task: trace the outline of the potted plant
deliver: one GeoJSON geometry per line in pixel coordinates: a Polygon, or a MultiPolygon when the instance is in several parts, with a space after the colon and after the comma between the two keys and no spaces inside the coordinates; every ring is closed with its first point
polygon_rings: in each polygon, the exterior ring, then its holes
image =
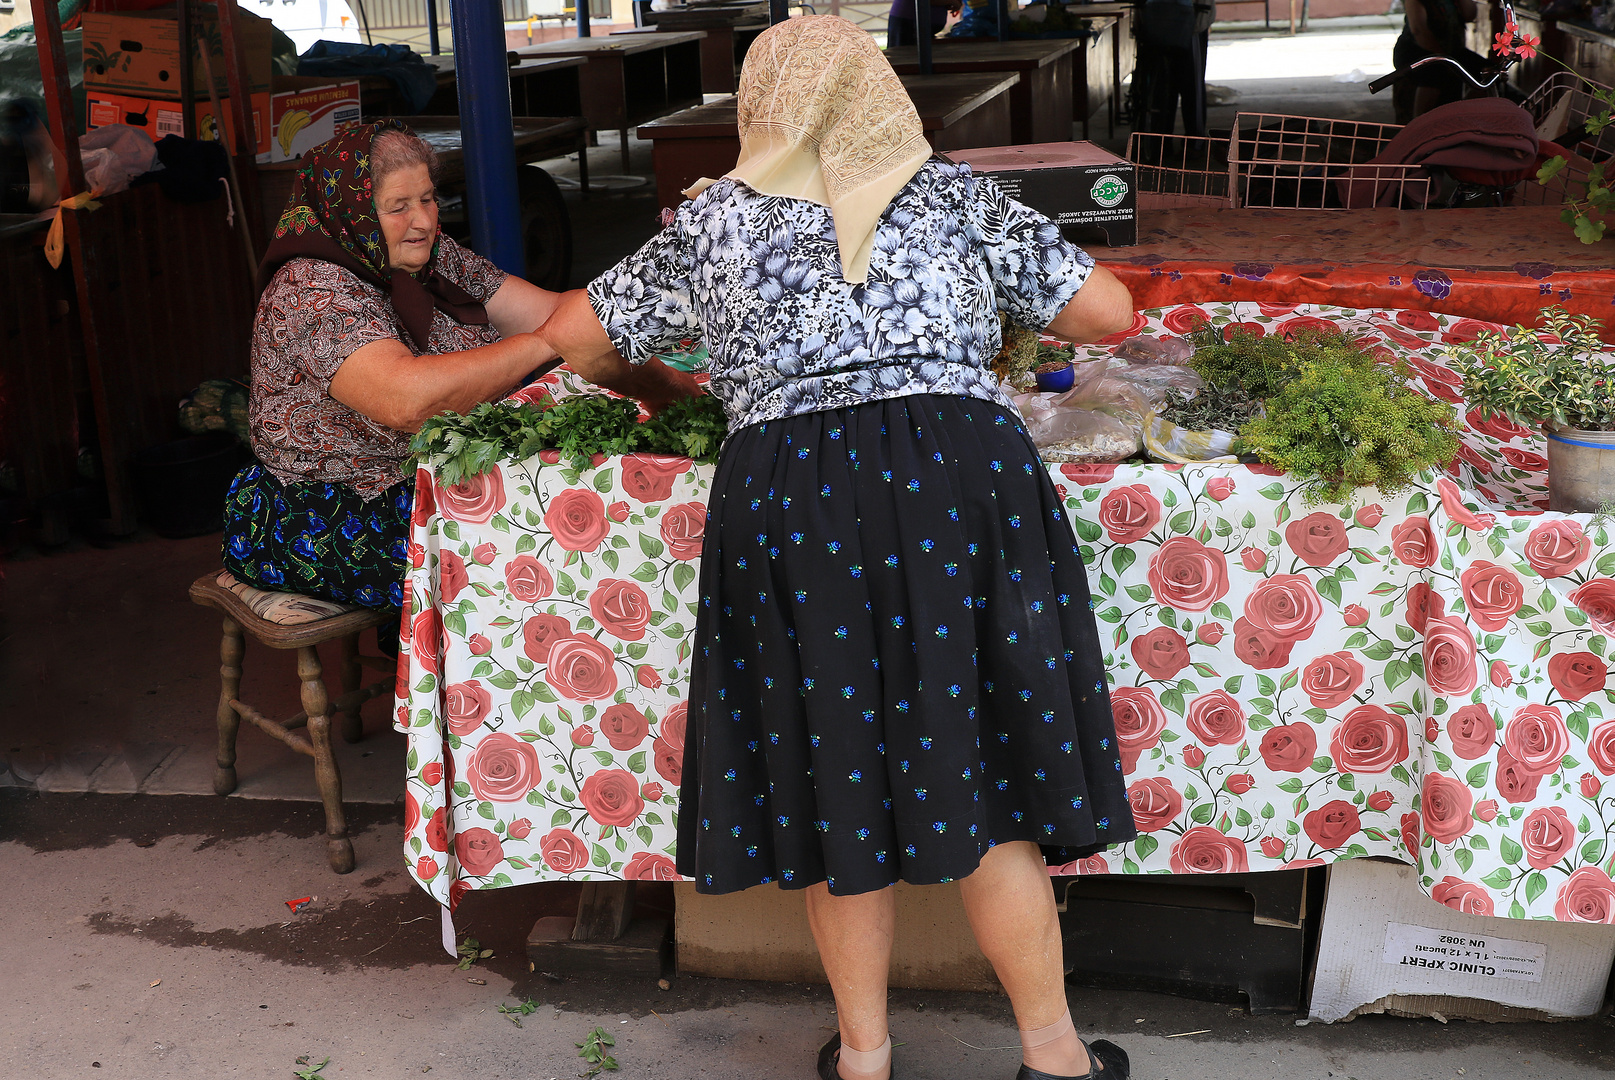
{"type": "Polygon", "coordinates": [[[1542,426],[1548,439],[1549,509],[1567,512],[1595,512],[1615,501],[1615,358],[1600,337],[1601,322],[1587,315],[1572,315],[1559,306],[1545,310],[1541,327],[1482,332],[1471,344],[1451,348],[1452,367],[1462,376],[1466,401],[1485,420],[1497,415],[1524,426],[1542,426]]]}

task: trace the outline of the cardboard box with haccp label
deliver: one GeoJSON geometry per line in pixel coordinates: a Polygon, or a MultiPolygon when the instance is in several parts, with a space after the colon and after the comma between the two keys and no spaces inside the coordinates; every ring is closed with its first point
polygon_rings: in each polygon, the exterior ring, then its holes
{"type": "Polygon", "coordinates": [[[989,174],[1006,194],[1051,218],[1073,242],[1092,242],[1099,237],[1110,247],[1136,244],[1136,182],[1132,163],[1089,142],[1067,142],[947,151],[945,156],[952,161],[969,164],[974,172],[989,174]]]}
{"type": "Polygon", "coordinates": [[[1330,1022],[1372,1013],[1486,1020],[1540,1019],[1589,1016],[1601,1008],[1615,955],[1615,926],[1492,917],[1461,913],[1431,899],[1419,888],[1417,871],[1404,864],[1361,858],[1337,861],[1330,869],[1311,997],[1310,1018],[1330,1022]]]}
{"type": "MultiPolygon", "coordinates": [[[[86,12],[83,17],[84,84],[89,91],[113,91],[127,95],[176,101],[181,97],[178,28],[173,7],[120,12],[86,12]]],[[[229,93],[222,36],[216,14],[204,7],[197,7],[192,29],[195,39],[191,51],[194,98],[205,101],[210,94],[201,59],[201,41],[207,41],[215,92],[221,97],[229,93]]],[[[246,82],[254,92],[271,89],[271,21],[237,8],[235,25],[244,61],[246,82]]]]}
{"type": "MultiPolygon", "coordinates": [[[[360,122],[359,84],[355,81],[333,83],[317,78],[275,77],[275,93],[254,93],[251,99],[253,120],[257,134],[256,159],[260,164],[293,161],[315,147],[360,122]],[[262,122],[267,113],[270,124],[262,122]]],[[[135,127],[157,140],[169,134],[183,135],[183,120],[178,102],[106,93],[91,88],[86,91],[90,129],[119,123],[135,127]]],[[[198,138],[217,140],[219,127],[210,101],[194,102],[198,138]]],[[[233,141],[232,109],[228,98],[222,98],[225,131],[233,141]]]]}

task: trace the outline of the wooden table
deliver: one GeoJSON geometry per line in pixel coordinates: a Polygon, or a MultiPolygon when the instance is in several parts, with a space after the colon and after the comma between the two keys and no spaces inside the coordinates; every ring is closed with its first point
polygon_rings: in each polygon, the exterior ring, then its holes
{"type": "MultiPolygon", "coordinates": [[[[1085,44],[1080,38],[1061,39],[1005,41],[964,39],[955,41],[938,40],[933,50],[933,71],[938,74],[970,72],[1017,72],[1021,79],[1010,91],[1011,145],[1070,141],[1072,134],[1074,92],[1073,77],[1073,54],[1085,44]]],[[[908,46],[888,49],[885,55],[899,74],[917,74],[919,70],[917,47],[908,46]]]]}
{"type": "Polygon", "coordinates": [[[617,33],[706,31],[707,37],[702,43],[701,57],[703,92],[707,94],[732,94],[738,89],[738,72],[751,43],[768,25],[766,4],[737,3],[704,5],[697,8],[646,13],[646,26],[617,33]]]}
{"type": "MultiPolygon", "coordinates": [[[[525,59],[507,51],[511,83],[513,115],[583,116],[580,75],[588,60],[583,55],[525,59]]],[[[426,106],[413,114],[390,80],[380,76],[359,76],[362,112],[366,116],[458,116],[459,110],[455,61],[451,54],[421,57],[437,70],[437,89],[426,106]]]]}
{"type": "Polygon", "coordinates": [[[702,102],[700,54],[705,31],[583,38],[543,43],[514,50],[520,61],[566,56],[583,57],[588,61],[581,75],[583,114],[594,131],[616,129],[620,135],[623,171],[629,170],[628,129],[702,102]]]}
{"type": "Polygon", "coordinates": [[[1138,16],[1138,4],[1133,0],[1101,0],[1101,2],[1084,4],[1078,9],[1083,16],[1092,18],[1111,17],[1117,21],[1110,27],[1111,57],[1111,69],[1109,95],[1109,119],[1113,136],[1115,123],[1124,115],[1125,103],[1121,90],[1123,78],[1132,72],[1137,62],[1137,40],[1135,34],[1138,16]]]}
{"type": "MultiPolygon", "coordinates": [[[[583,116],[581,80],[588,59],[578,54],[538,58],[525,58],[507,51],[513,116],[583,116]]],[[[459,114],[455,61],[452,55],[424,56],[438,71],[439,89],[420,115],[455,116],[459,114]]],[[[367,107],[365,115],[373,115],[367,107]]]]}
{"type": "Polygon", "coordinates": [[[1077,39],[1083,46],[1074,53],[1073,112],[1082,125],[1084,141],[1090,138],[1089,126],[1092,116],[1102,107],[1110,103],[1111,134],[1114,135],[1115,101],[1119,95],[1120,78],[1119,45],[1120,17],[1113,15],[1090,15],[1084,13],[1091,21],[1092,31],[1086,39],[1077,39]]]}
{"type": "MultiPolygon", "coordinates": [[[[919,113],[926,138],[939,151],[1006,144],[1010,135],[1011,117],[1009,92],[1022,78],[1017,72],[967,73],[900,76],[919,113]]],[[[659,204],[670,209],[683,201],[682,191],[701,177],[717,177],[734,167],[739,155],[736,102],[734,97],[680,112],[639,127],[639,137],[654,142],[653,157],[659,204]]]]}

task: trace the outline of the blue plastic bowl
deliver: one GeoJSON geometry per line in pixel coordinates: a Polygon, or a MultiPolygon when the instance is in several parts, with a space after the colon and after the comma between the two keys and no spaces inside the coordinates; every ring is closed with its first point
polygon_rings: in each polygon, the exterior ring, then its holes
{"type": "Polygon", "coordinates": [[[1068,363],[1059,368],[1048,372],[1040,371],[1034,374],[1038,389],[1043,392],[1052,393],[1059,393],[1070,389],[1074,383],[1075,372],[1073,366],[1068,363]]]}

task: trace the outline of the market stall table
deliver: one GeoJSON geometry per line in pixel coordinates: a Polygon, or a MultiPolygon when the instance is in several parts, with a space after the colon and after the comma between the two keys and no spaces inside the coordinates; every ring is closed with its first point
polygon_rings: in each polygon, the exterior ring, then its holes
{"type": "Polygon", "coordinates": [[[1115,123],[1123,117],[1125,106],[1122,84],[1123,76],[1131,76],[1137,61],[1137,43],[1134,33],[1138,5],[1130,0],[1101,0],[1103,2],[1079,5],[1075,9],[1079,14],[1091,16],[1111,16],[1116,20],[1110,29],[1111,47],[1111,80],[1109,90],[1109,119],[1113,136],[1115,123]]]}
{"type": "MultiPolygon", "coordinates": [[[[1010,132],[1010,91],[1021,80],[1018,73],[989,72],[900,76],[920,116],[926,137],[935,151],[1002,144],[1010,132]]],[[[718,177],[735,165],[739,155],[736,102],[733,97],[679,112],[639,128],[638,137],[653,141],[653,159],[659,205],[673,207],[683,200],[682,191],[703,176],[718,177]]]]}
{"type": "Polygon", "coordinates": [[[705,30],[626,37],[612,36],[553,41],[515,49],[515,54],[523,60],[564,56],[582,56],[588,61],[581,76],[584,115],[595,130],[617,130],[620,134],[623,171],[629,170],[628,129],[702,102],[700,54],[705,30]]]}
{"type": "MultiPolygon", "coordinates": [[[[1085,44],[1078,38],[1020,41],[957,40],[939,39],[933,49],[933,72],[940,74],[967,72],[1017,72],[1021,79],[1009,92],[1011,116],[1010,143],[1017,144],[1064,142],[1071,139],[1073,111],[1073,54],[1085,44]]],[[[887,48],[886,56],[899,75],[912,75],[920,72],[916,46],[887,48]]]]}
{"type": "MultiPolygon", "coordinates": [[[[1591,922],[1615,922],[1614,852],[1615,694],[1606,687],[1615,613],[1615,540],[1602,520],[1540,511],[1545,466],[1540,435],[1471,416],[1452,475],[1430,475],[1399,495],[1363,491],[1354,506],[1306,506],[1305,486],[1262,466],[1050,465],[1086,558],[1139,839],[1056,872],[1220,873],[1299,868],[1364,855],[1414,862],[1426,893],[1472,913],[1591,922]]],[[[437,900],[452,904],[467,890],[536,881],[670,879],[704,509],[713,471],[673,456],[603,457],[580,471],[547,451],[449,487],[419,473],[395,721],[410,737],[406,799],[408,861],[415,877],[437,900]]],[[[1470,340],[1483,324],[1428,313],[1307,308],[1255,315],[1217,304],[1203,314],[1271,334],[1334,326],[1408,361],[1429,393],[1453,401],[1459,380],[1439,359],[1444,345],[1470,340]]],[[[1182,314],[1152,312],[1129,332],[1182,332],[1182,314]]],[[[557,394],[586,387],[570,374],[549,379],[557,394]]]]}
{"type": "Polygon", "coordinates": [[[1106,256],[1100,260],[1127,285],[1136,304],[1152,308],[1206,301],[1260,304],[1328,303],[1343,306],[1421,309],[1472,318],[1535,324],[1543,307],[1554,304],[1610,322],[1615,300],[1615,256],[1602,245],[1583,245],[1550,205],[1430,211],[1393,210],[1326,211],[1207,208],[1139,211],[1137,244],[1122,257],[1106,256]]]}
{"type": "MultiPolygon", "coordinates": [[[[512,52],[506,52],[510,75],[513,116],[583,116],[580,77],[587,60],[580,56],[562,56],[524,60],[512,52]]],[[[417,112],[410,110],[390,80],[380,76],[360,77],[362,106],[364,116],[458,116],[459,107],[455,59],[452,54],[421,57],[436,69],[437,89],[426,105],[417,112]]]]}
{"type": "Polygon", "coordinates": [[[708,35],[701,42],[702,89],[705,94],[733,94],[738,88],[738,72],[751,43],[767,28],[767,4],[705,4],[682,11],[646,12],[647,26],[615,32],[625,34],[703,30],[708,35]]]}

